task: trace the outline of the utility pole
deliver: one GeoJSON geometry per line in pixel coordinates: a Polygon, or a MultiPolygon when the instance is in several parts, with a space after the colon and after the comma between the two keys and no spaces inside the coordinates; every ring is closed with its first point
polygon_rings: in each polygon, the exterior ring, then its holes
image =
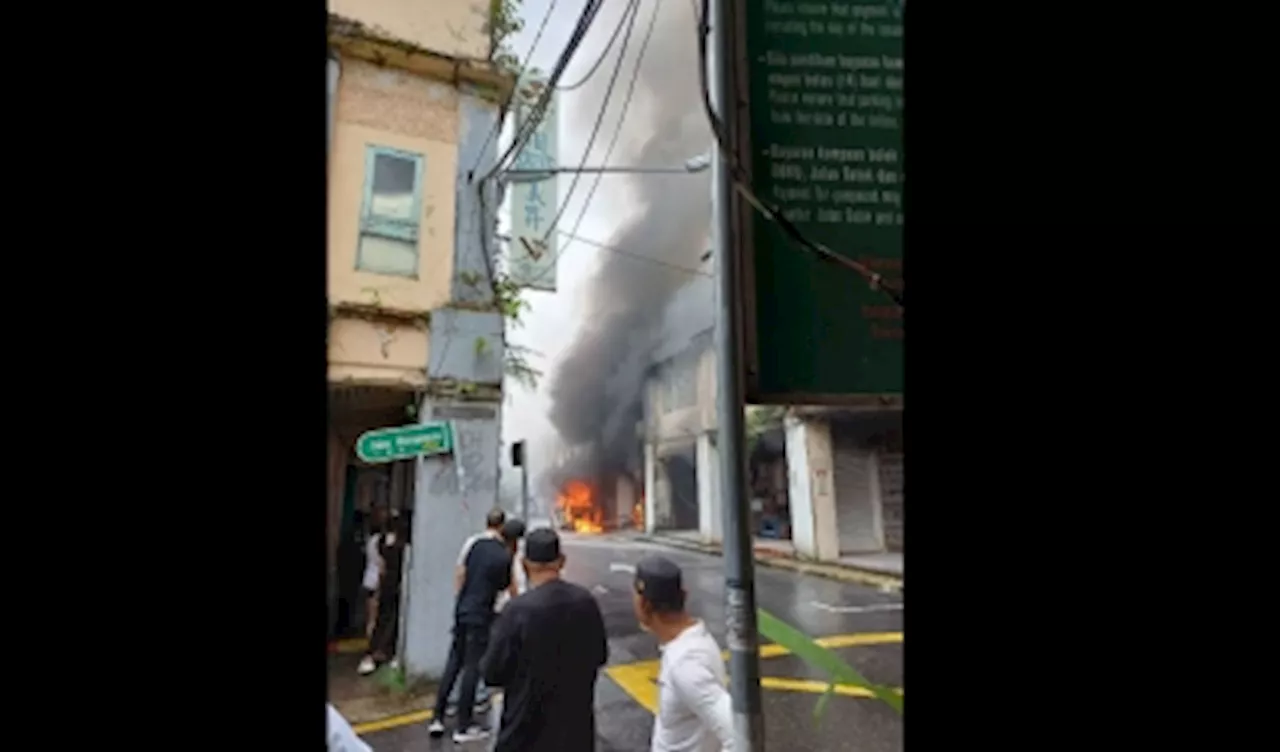
{"type": "MultiPolygon", "coordinates": [[[[724,163],[724,152],[716,147],[712,165],[713,250],[718,286],[718,313],[715,329],[717,400],[723,519],[727,645],[730,651],[730,685],[737,752],[764,752],[764,739],[752,539],[750,523],[744,427],[744,390],[742,364],[742,320],[740,239],[734,235],[732,173],[724,163]]],[[[711,0],[710,21],[712,40],[708,78],[711,102],[732,149],[736,148],[733,84],[733,4],[739,0],[711,0]]]]}

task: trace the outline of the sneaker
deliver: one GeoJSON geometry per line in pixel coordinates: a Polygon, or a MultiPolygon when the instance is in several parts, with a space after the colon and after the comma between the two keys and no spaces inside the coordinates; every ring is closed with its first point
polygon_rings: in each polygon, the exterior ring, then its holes
{"type": "Polygon", "coordinates": [[[366,676],[373,673],[377,668],[376,664],[371,656],[365,656],[360,663],[358,667],[358,673],[362,676],[366,676]]]}
{"type": "Polygon", "coordinates": [[[437,719],[431,722],[428,727],[428,732],[431,738],[439,738],[443,736],[445,729],[443,722],[437,719]]]}
{"type": "Polygon", "coordinates": [[[464,730],[460,729],[455,731],[452,738],[455,743],[463,743],[485,739],[489,736],[489,732],[477,725],[473,724],[464,730]]]}

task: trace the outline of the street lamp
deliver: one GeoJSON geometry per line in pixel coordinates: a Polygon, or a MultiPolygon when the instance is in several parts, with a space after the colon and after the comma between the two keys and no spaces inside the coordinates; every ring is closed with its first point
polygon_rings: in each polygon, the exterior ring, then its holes
{"type": "Polygon", "coordinates": [[[606,174],[695,174],[707,170],[711,164],[711,154],[707,153],[687,159],[681,167],[612,167],[608,166],[588,167],[553,167],[542,169],[510,169],[501,173],[502,179],[507,182],[515,184],[540,182],[550,179],[556,175],[569,173],[606,174]]]}

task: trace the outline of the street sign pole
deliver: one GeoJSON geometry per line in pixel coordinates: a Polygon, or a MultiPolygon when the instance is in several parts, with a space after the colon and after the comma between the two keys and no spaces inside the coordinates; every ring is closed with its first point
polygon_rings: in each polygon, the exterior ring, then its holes
{"type": "Polygon", "coordinates": [[[527,526],[529,523],[529,505],[528,482],[528,471],[527,464],[521,466],[521,517],[527,526]]]}
{"type": "MultiPolygon", "coordinates": [[[[742,271],[741,244],[733,232],[732,173],[724,163],[723,149],[713,149],[713,245],[719,293],[715,335],[717,378],[717,407],[723,515],[727,646],[730,652],[730,685],[737,752],[762,752],[765,747],[760,678],[752,538],[750,524],[744,427],[744,380],[742,350],[743,301],[740,286],[742,271]]],[[[708,75],[712,105],[734,150],[736,141],[733,92],[734,12],[743,10],[738,0],[711,0],[712,68],[708,75]]]]}

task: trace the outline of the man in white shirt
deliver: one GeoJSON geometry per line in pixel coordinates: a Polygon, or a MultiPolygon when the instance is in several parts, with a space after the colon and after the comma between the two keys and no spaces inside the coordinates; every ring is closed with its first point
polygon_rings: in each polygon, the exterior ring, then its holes
{"type": "Polygon", "coordinates": [[[370,746],[360,739],[346,720],[337,711],[331,704],[327,704],[327,752],[372,752],[370,746]]]}
{"type": "Polygon", "coordinates": [[[659,678],[659,707],[655,716],[651,752],[732,752],[734,747],[731,699],[726,689],[727,675],[720,648],[701,620],[695,619],[686,612],[681,570],[674,562],[662,556],[649,556],[636,565],[633,604],[640,626],[658,638],[662,654],[659,678]]]}

